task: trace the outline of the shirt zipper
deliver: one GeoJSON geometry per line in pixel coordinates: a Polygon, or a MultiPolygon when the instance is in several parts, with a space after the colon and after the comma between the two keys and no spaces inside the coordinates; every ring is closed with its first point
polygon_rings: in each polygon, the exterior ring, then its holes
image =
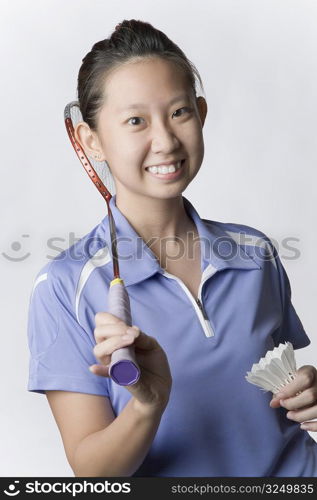
{"type": "Polygon", "coordinates": [[[202,291],[203,284],[213,275],[216,270],[212,268],[213,270],[211,274],[206,274],[199,286],[198,294],[198,298],[196,300],[190,291],[184,283],[184,282],[174,275],[171,274],[166,271],[162,274],[177,281],[183,289],[193,305],[198,318],[205,335],[205,336],[209,338],[215,335],[214,331],[211,325],[203,304],[201,295],[202,291]]]}

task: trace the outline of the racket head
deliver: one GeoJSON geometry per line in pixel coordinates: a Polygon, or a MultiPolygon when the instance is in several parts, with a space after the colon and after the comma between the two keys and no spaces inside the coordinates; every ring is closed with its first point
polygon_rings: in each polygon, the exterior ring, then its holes
{"type": "Polygon", "coordinates": [[[114,278],[120,278],[119,267],[119,263],[116,238],[116,229],[109,202],[111,198],[116,192],[114,179],[110,169],[106,161],[98,161],[90,155],[86,154],[80,143],[76,140],[75,133],[75,128],[77,124],[84,121],[80,109],[79,101],[72,101],[64,107],[64,119],[67,132],[75,152],[90,178],[100,193],[106,201],[107,205],[111,240],[111,245],[113,264],[114,278]]]}
{"type": "Polygon", "coordinates": [[[92,181],[106,201],[109,209],[108,203],[116,191],[115,186],[115,182],[110,169],[106,161],[98,161],[92,156],[86,153],[75,137],[75,128],[80,122],[84,122],[80,109],[79,102],[77,101],[72,101],[65,106],[64,113],[65,126],[74,149],[79,159],[92,181]]]}

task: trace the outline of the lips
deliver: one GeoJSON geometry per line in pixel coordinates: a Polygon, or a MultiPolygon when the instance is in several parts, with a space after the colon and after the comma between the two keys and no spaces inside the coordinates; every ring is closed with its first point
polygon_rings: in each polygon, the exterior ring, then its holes
{"type": "Polygon", "coordinates": [[[145,167],[146,169],[152,166],[168,166],[172,164],[174,164],[180,161],[182,161],[185,159],[183,158],[176,158],[169,161],[165,161],[161,162],[159,161],[156,163],[151,164],[153,165],[148,165],[145,167]]]}

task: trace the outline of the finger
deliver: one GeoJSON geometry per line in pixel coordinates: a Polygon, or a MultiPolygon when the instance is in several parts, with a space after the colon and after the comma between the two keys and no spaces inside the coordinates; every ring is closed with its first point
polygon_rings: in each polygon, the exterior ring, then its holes
{"type": "Polygon", "coordinates": [[[296,376],[294,380],[286,385],[279,393],[275,395],[275,399],[284,399],[296,396],[299,393],[310,387],[314,384],[315,378],[316,369],[312,366],[306,364],[296,371],[296,376]]]}
{"type": "Polygon", "coordinates": [[[270,407],[275,408],[281,407],[280,406],[280,400],[275,398],[277,397],[275,395],[272,400],[270,402],[270,407]]]}
{"type": "Polygon", "coordinates": [[[97,360],[98,360],[105,365],[109,364],[111,360],[111,356],[114,351],[118,349],[129,345],[134,342],[135,336],[133,335],[125,335],[125,339],[121,336],[115,336],[108,339],[100,343],[95,345],[93,352],[97,360]]]}
{"type": "Polygon", "coordinates": [[[302,422],[316,418],[317,418],[317,405],[304,409],[296,411],[288,411],[286,415],[287,418],[293,420],[297,422],[302,422]]]}
{"type": "Polygon", "coordinates": [[[106,312],[99,312],[95,314],[95,319],[96,325],[100,325],[115,324],[123,320],[120,319],[120,318],[110,313],[106,312]]]}
{"type": "Polygon", "coordinates": [[[90,366],[89,369],[92,373],[96,375],[105,377],[109,377],[109,365],[105,366],[106,365],[100,365],[96,364],[90,366]]]}
{"type": "Polygon", "coordinates": [[[294,397],[280,400],[280,405],[285,408],[289,410],[295,410],[314,405],[317,400],[317,387],[311,387],[302,392],[298,395],[294,397]]]}
{"type": "Polygon", "coordinates": [[[124,335],[128,327],[123,321],[117,323],[98,326],[94,329],[94,336],[96,340],[97,344],[104,340],[113,336],[120,335],[124,335]]]}
{"type": "Polygon", "coordinates": [[[310,421],[306,422],[305,422],[300,425],[301,429],[310,431],[315,432],[317,432],[317,421],[308,422],[310,421]]]}

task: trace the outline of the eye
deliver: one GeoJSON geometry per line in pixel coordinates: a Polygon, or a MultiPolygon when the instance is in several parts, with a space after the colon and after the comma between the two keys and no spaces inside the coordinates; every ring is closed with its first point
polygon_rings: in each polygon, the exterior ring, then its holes
{"type": "Polygon", "coordinates": [[[184,107],[180,108],[173,113],[174,116],[176,112],[177,113],[180,111],[185,110],[186,112],[190,112],[191,110],[191,109],[187,107],[184,107]]]}
{"type": "MultiPolygon", "coordinates": [[[[138,117],[132,117],[128,120],[128,124],[131,120],[139,120],[142,118],[138,117]]],[[[139,125],[139,123],[134,123],[131,125],[139,125]]]]}

